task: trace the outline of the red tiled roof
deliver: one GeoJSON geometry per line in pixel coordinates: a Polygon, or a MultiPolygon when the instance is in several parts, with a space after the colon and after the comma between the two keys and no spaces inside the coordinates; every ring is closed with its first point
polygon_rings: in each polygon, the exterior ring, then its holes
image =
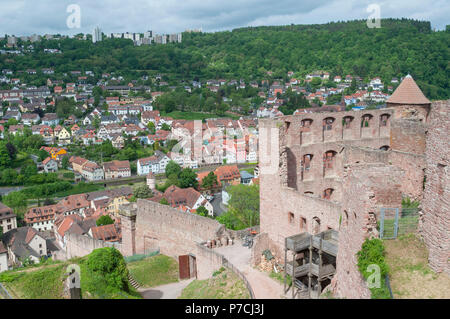
{"type": "Polygon", "coordinates": [[[388,103],[413,105],[418,104],[430,104],[431,102],[425,97],[423,93],[417,85],[411,75],[407,75],[394,92],[391,96],[386,102],[388,103]]]}
{"type": "Polygon", "coordinates": [[[114,224],[111,224],[107,225],[93,227],[91,228],[92,236],[95,239],[106,241],[118,241],[119,239],[119,235],[116,228],[114,224]]]}

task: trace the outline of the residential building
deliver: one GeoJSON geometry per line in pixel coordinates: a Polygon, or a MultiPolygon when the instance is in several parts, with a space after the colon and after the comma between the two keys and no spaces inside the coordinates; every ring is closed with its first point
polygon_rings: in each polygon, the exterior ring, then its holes
{"type": "Polygon", "coordinates": [[[126,177],[130,177],[131,175],[130,163],[128,160],[124,161],[121,161],[115,160],[113,161],[104,163],[103,166],[104,173],[105,177],[105,179],[113,179],[126,177]]]}
{"type": "Polygon", "coordinates": [[[47,248],[47,240],[37,231],[33,228],[27,226],[14,229],[4,234],[2,239],[4,247],[7,249],[8,255],[8,260],[9,264],[19,266],[27,259],[28,259],[35,263],[39,262],[41,257],[48,256],[49,252],[47,248]]]}
{"type": "Polygon", "coordinates": [[[94,43],[102,41],[102,33],[99,27],[97,26],[96,26],[93,31],[92,36],[92,42],[94,43]]]}
{"type": "Polygon", "coordinates": [[[3,233],[5,233],[10,230],[17,228],[17,221],[16,216],[13,211],[12,209],[0,202],[0,227],[2,227],[3,233]]]}
{"type": "Polygon", "coordinates": [[[213,206],[202,194],[191,187],[183,189],[173,185],[168,187],[164,193],[156,195],[148,200],[159,202],[163,197],[168,201],[170,206],[181,209],[185,211],[184,207],[186,207],[189,211],[193,212],[201,206],[205,207],[207,209],[210,216],[213,216],[213,206]]]}
{"type": "Polygon", "coordinates": [[[54,172],[58,171],[58,165],[56,160],[51,157],[48,157],[42,162],[44,170],[47,173],[54,172]]]}
{"type": "Polygon", "coordinates": [[[137,175],[146,175],[151,172],[154,174],[164,173],[166,167],[170,160],[170,158],[159,150],[156,150],[154,155],[146,158],[139,159],[137,162],[137,175]]]}

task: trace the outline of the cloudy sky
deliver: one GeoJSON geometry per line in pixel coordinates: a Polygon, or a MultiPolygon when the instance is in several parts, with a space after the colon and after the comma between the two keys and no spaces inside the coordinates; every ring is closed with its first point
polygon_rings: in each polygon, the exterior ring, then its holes
{"type": "Polygon", "coordinates": [[[432,27],[441,30],[449,23],[450,11],[450,0],[386,0],[380,1],[368,0],[175,0],[46,0],[0,0],[0,34],[29,35],[34,34],[59,33],[63,34],[90,33],[97,24],[105,33],[118,32],[141,32],[152,30],[157,33],[170,33],[179,32],[189,29],[200,28],[204,31],[217,31],[249,26],[324,23],[331,21],[341,21],[357,19],[367,19],[371,13],[366,11],[370,4],[379,4],[381,18],[399,18],[403,17],[431,21],[432,27]],[[80,10],[80,28],[69,28],[67,22],[77,11],[68,10],[74,3],[80,10]]]}

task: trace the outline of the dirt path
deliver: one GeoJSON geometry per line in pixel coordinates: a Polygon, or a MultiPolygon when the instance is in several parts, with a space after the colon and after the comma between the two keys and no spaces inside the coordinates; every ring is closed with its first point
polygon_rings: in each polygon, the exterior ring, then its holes
{"type": "Polygon", "coordinates": [[[144,299],[177,299],[181,294],[183,289],[190,283],[195,279],[188,279],[190,280],[185,280],[174,283],[159,286],[151,288],[139,288],[138,291],[144,299]]]}
{"type": "Polygon", "coordinates": [[[237,241],[233,246],[225,246],[214,249],[214,250],[223,255],[240,271],[245,275],[252,289],[256,299],[279,299],[284,298],[283,287],[279,282],[269,277],[267,273],[262,272],[250,266],[251,250],[246,247],[243,247],[240,241],[237,241]]]}

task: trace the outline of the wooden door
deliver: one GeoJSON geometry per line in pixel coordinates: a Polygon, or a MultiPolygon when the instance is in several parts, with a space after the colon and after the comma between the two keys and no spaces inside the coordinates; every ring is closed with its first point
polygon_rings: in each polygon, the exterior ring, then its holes
{"type": "Polygon", "coordinates": [[[179,257],[179,276],[180,280],[187,279],[191,278],[190,277],[190,268],[189,263],[190,265],[189,255],[182,255],[180,256],[179,257]]]}

